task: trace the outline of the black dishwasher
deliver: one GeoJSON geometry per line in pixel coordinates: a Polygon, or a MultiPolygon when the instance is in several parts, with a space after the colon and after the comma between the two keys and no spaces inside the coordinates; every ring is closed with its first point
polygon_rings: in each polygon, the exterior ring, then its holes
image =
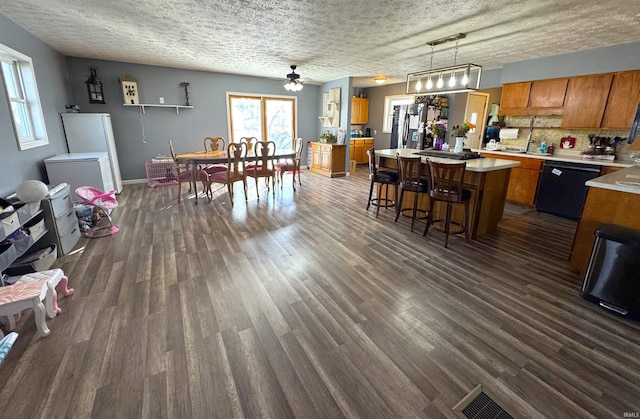
{"type": "Polygon", "coordinates": [[[547,160],[544,164],[538,187],[536,199],[536,207],[538,211],[574,220],[578,220],[581,216],[582,208],[586,198],[588,188],[584,182],[599,176],[600,166],[596,165],[564,162],[547,160]]]}

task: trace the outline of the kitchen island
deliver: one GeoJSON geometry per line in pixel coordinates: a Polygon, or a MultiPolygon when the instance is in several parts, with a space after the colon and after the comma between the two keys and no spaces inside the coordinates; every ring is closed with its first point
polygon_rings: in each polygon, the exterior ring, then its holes
{"type": "MultiPolygon", "coordinates": [[[[519,166],[519,162],[508,160],[489,158],[477,158],[479,159],[463,160],[467,163],[464,180],[464,187],[471,191],[469,234],[474,239],[483,234],[494,232],[503,214],[511,168],[519,166]]],[[[419,150],[411,149],[386,149],[375,151],[379,159],[379,167],[397,169],[397,155],[405,157],[421,157],[422,163],[426,164],[427,158],[438,163],[458,163],[462,160],[437,157],[429,157],[412,154],[419,150]]],[[[453,212],[452,219],[458,222],[463,221],[463,205],[456,205],[453,212]]],[[[413,194],[407,193],[404,198],[401,208],[413,208],[413,194]]],[[[437,203],[434,209],[434,218],[443,218],[445,207],[442,203],[437,203]]],[[[421,195],[418,204],[418,209],[425,210],[429,208],[429,198],[421,195]]]]}
{"type": "Polygon", "coordinates": [[[640,183],[640,166],[632,166],[591,180],[585,183],[589,188],[586,200],[574,239],[573,250],[570,259],[571,265],[580,272],[582,278],[586,271],[595,239],[595,232],[601,224],[613,224],[633,229],[640,230],[640,183]]]}

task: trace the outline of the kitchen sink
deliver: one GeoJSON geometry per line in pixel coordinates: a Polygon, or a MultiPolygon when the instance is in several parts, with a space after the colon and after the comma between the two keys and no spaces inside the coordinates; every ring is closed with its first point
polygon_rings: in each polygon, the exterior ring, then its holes
{"type": "Polygon", "coordinates": [[[525,153],[527,152],[526,149],[515,147],[504,147],[503,146],[502,151],[518,153],[525,153]]]}

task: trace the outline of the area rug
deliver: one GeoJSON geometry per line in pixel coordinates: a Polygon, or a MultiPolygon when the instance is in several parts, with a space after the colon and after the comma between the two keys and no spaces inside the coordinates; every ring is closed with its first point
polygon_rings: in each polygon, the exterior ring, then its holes
{"type": "Polygon", "coordinates": [[[508,213],[519,215],[522,215],[535,211],[535,208],[527,205],[516,204],[514,203],[506,202],[505,204],[504,211],[508,213]]]}
{"type": "Polygon", "coordinates": [[[454,411],[462,413],[466,418],[485,419],[493,418],[506,419],[513,419],[513,417],[508,413],[490,397],[484,392],[481,385],[478,385],[453,408],[454,411]]]}

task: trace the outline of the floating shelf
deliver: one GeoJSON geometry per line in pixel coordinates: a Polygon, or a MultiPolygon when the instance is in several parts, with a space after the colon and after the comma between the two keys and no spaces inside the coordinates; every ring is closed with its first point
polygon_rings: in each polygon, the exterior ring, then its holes
{"type": "Polygon", "coordinates": [[[143,114],[146,113],[145,108],[148,107],[172,108],[175,108],[176,112],[176,114],[179,114],[180,109],[192,109],[193,107],[192,105],[186,106],[188,105],[182,105],[160,104],[123,104],[123,106],[136,107],[140,107],[142,111],[143,114]]]}

